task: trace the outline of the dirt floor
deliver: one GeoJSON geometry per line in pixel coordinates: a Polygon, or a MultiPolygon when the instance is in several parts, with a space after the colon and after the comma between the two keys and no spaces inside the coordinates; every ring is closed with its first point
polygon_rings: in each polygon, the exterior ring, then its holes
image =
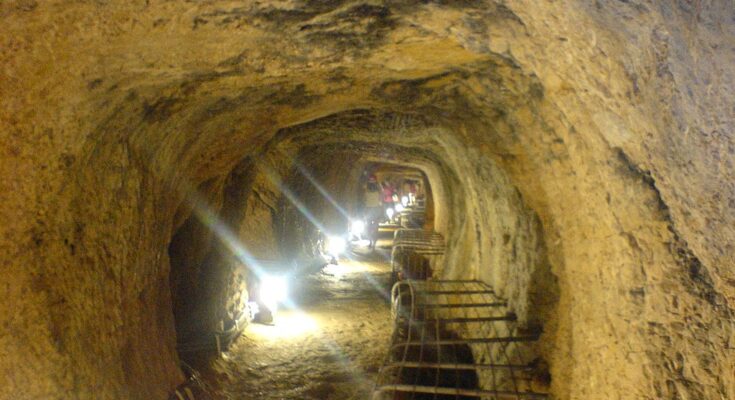
{"type": "Polygon", "coordinates": [[[387,259],[388,251],[383,242],[376,252],[340,260],[339,265],[329,265],[320,272],[306,277],[289,288],[294,308],[280,310],[274,325],[250,324],[224,357],[215,361],[209,372],[209,386],[217,399],[308,399],[329,400],[368,399],[378,370],[384,360],[392,328],[389,306],[390,267],[387,259]]]}

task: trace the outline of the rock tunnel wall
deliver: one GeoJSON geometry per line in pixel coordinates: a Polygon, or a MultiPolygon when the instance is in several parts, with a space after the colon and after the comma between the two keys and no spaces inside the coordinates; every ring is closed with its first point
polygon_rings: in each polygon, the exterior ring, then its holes
{"type": "Polygon", "coordinates": [[[447,191],[460,194],[460,198],[455,201],[463,205],[453,213],[451,218],[461,225],[456,228],[459,232],[448,232],[453,241],[450,246],[446,277],[456,279],[466,277],[483,280],[496,289],[498,295],[507,299],[521,324],[540,326],[548,317],[558,298],[557,278],[551,271],[545,246],[543,228],[537,214],[529,208],[516,185],[498,163],[470,146],[453,140],[451,135],[446,135],[444,142],[447,161],[457,173],[458,181],[447,191]]]}
{"type": "Polygon", "coordinates": [[[304,265],[324,262],[314,250],[318,237],[317,231],[321,231],[325,235],[342,235],[347,231],[348,221],[352,216],[349,210],[356,208],[356,199],[354,193],[348,192],[350,183],[358,177],[360,172],[355,164],[356,158],[327,147],[315,147],[308,146],[299,150],[294,159],[290,160],[293,165],[285,185],[292,194],[281,199],[283,204],[281,237],[286,251],[290,249],[300,249],[300,254],[293,254],[291,258],[302,259],[304,265]]]}
{"type": "Polygon", "coordinates": [[[470,189],[491,177],[503,188],[468,194],[464,203],[453,192],[438,195],[452,210],[468,213],[462,222],[445,212],[446,229],[458,243],[487,242],[491,247],[465,256],[461,274],[506,281],[510,296],[516,276],[482,268],[507,261],[495,245],[525,252],[515,264],[557,279],[558,301],[544,316],[543,350],[551,366],[553,392],[557,398],[734,398],[735,392],[732,316],[735,248],[733,140],[733,7],[729,1],[542,2],[519,0],[496,3],[343,2],[248,4],[233,2],[40,2],[26,0],[2,2],[0,105],[0,175],[3,268],[0,313],[0,398],[163,398],[182,379],[177,363],[168,245],[189,216],[188,205],[201,197],[216,209],[216,192],[240,161],[260,150],[280,129],[352,109],[375,109],[431,116],[431,124],[451,132],[447,144],[429,146],[449,161],[456,150],[471,149],[467,161],[438,169],[446,186],[470,189]],[[518,232],[505,243],[503,226],[518,232]],[[216,184],[198,193],[204,182],[216,184]]]}

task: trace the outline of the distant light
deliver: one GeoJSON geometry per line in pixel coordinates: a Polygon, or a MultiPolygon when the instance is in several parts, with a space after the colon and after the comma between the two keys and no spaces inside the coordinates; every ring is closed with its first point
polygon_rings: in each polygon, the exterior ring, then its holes
{"type": "Polygon", "coordinates": [[[288,288],[286,279],[282,277],[266,276],[261,280],[260,291],[261,302],[273,313],[277,311],[278,304],[286,300],[288,295],[288,288]]]}
{"type": "Polygon", "coordinates": [[[390,219],[392,219],[395,213],[394,209],[392,208],[388,208],[386,211],[387,217],[390,219]]]}
{"type": "Polygon", "coordinates": [[[352,222],[351,231],[351,233],[356,236],[359,236],[363,234],[365,229],[365,223],[361,220],[356,220],[352,222]]]}
{"type": "Polygon", "coordinates": [[[403,207],[405,207],[407,206],[409,202],[409,198],[406,196],[402,196],[401,199],[401,203],[403,207]]]}
{"type": "Polygon", "coordinates": [[[400,212],[404,211],[405,208],[404,207],[402,204],[397,204],[395,207],[396,212],[397,212],[401,213],[400,212]]]}
{"type": "Polygon", "coordinates": [[[329,236],[327,239],[327,253],[332,256],[337,257],[346,250],[346,242],[344,238],[337,236],[329,236]]]}

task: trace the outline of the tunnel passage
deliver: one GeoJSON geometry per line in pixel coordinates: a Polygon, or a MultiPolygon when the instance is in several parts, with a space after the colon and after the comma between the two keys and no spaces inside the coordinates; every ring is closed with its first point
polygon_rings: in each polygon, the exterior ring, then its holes
{"type": "Polygon", "coordinates": [[[434,202],[430,183],[425,173],[418,168],[378,162],[366,162],[363,168],[363,173],[360,178],[358,193],[358,204],[364,209],[371,193],[380,193],[382,204],[386,201],[389,196],[396,196],[391,200],[392,206],[384,206],[384,214],[392,208],[390,220],[398,226],[410,228],[419,228],[432,229],[434,222],[434,202]]]}
{"type": "MultiPolygon", "coordinates": [[[[2,3],[0,104],[1,240],[3,259],[0,314],[1,398],[164,398],[183,380],[176,345],[179,331],[213,331],[226,314],[227,302],[215,288],[224,288],[229,269],[217,261],[226,248],[203,227],[222,214],[227,182],[240,163],[261,158],[278,137],[292,156],[310,145],[339,146],[369,153],[374,161],[391,162],[381,149],[399,149],[430,178],[436,204],[435,229],[447,238],[446,279],[474,278],[493,285],[517,314],[519,324],[544,326],[538,349],[550,366],[554,396],[575,399],[630,395],[639,398],[735,398],[732,313],[735,251],[732,119],[733,9],[729,1],[586,2],[582,1],[426,2],[296,1],[277,2],[7,1],[2,3]]],[[[281,238],[267,229],[283,203],[259,171],[248,203],[257,216],[234,223],[227,229],[252,249],[275,255],[281,238]]],[[[288,181],[290,165],[278,173],[288,181]]]]}
{"type": "MultiPolygon", "coordinates": [[[[399,186],[420,181],[424,213],[421,224],[408,228],[444,231],[448,239],[447,254],[407,253],[420,259],[394,262],[393,280],[408,275],[396,273],[395,265],[404,263],[421,265],[409,274],[414,278],[442,277],[451,274],[473,274],[471,278],[480,279],[480,273],[463,270],[469,266],[457,260],[480,251],[472,241],[483,232],[463,232],[467,224],[472,225],[474,196],[487,196],[482,192],[465,187],[459,177],[466,179],[474,174],[463,170],[464,165],[447,156],[447,148],[433,139],[422,143],[415,142],[424,131],[446,137],[447,132],[429,124],[424,119],[356,110],[284,129],[265,145],[258,156],[243,159],[216,190],[222,200],[207,203],[207,213],[196,209],[181,226],[169,248],[172,262],[172,291],[189,301],[190,309],[180,308],[182,303],[174,302],[181,359],[190,360],[186,353],[200,349],[202,341],[212,349],[219,331],[232,329],[248,300],[247,275],[241,272],[270,259],[293,265],[304,274],[317,272],[325,263],[315,246],[321,231],[332,235],[346,230],[351,219],[358,217],[364,207],[364,187],[372,174],[378,182],[399,186]],[[193,261],[193,257],[176,254],[177,249],[203,251],[192,286],[199,292],[173,286],[181,279],[192,279],[192,273],[186,270],[187,265],[174,265],[178,260],[193,261]],[[186,233],[193,229],[199,229],[207,220],[212,240],[186,233]],[[397,134],[408,144],[395,139],[387,146],[383,138],[397,134]],[[397,119],[405,120],[398,131],[390,126],[397,119]],[[344,136],[345,126],[353,126],[356,132],[344,136]],[[237,238],[240,248],[230,243],[230,234],[237,238]],[[323,127],[338,126],[339,134],[323,127]],[[238,255],[238,251],[245,251],[245,259],[238,255]],[[363,125],[354,121],[373,121],[363,125]]],[[[540,324],[540,317],[517,305],[536,307],[553,304],[553,292],[539,291],[546,303],[528,303],[536,298],[512,298],[524,324],[540,324]]],[[[518,202],[518,192],[505,179],[490,180],[497,192],[494,196],[510,196],[508,201],[518,202]]],[[[536,229],[533,213],[523,210],[524,214],[505,213],[504,218],[515,218],[536,229]]],[[[436,357],[447,357],[450,348],[461,360],[472,356],[470,349],[451,345],[442,356],[437,352],[436,357]]],[[[515,290],[526,292],[524,287],[497,281],[497,286],[511,293],[515,290]]],[[[538,252],[538,244],[527,244],[519,237],[513,246],[530,246],[520,251],[538,252]]],[[[538,288],[553,286],[553,282],[538,280],[538,288]]],[[[523,277],[521,271],[505,272],[516,277],[523,277]]],[[[457,379],[457,370],[446,378],[457,379]]],[[[498,168],[490,163],[485,168],[498,168]]]]}
{"type": "Polygon", "coordinates": [[[381,178],[403,183],[402,176],[422,179],[420,198],[425,210],[429,204],[431,219],[422,218],[433,224],[433,200],[428,180],[419,169],[365,160],[391,153],[394,160],[403,157],[410,161],[417,157],[396,147],[350,142],[340,145],[311,145],[300,147],[289,144],[293,137],[288,136],[267,143],[260,157],[242,159],[223,182],[209,182],[196,191],[219,199],[212,200],[198,194],[176,214],[190,212],[175,233],[169,246],[171,265],[170,278],[179,352],[183,360],[191,361],[191,354],[224,346],[219,332],[230,330],[234,325],[241,324],[248,298],[248,276],[265,264],[291,265],[304,274],[316,271],[325,264],[316,244],[320,231],[331,235],[344,234],[350,220],[359,218],[364,206],[359,190],[362,172],[380,165],[383,169],[376,171],[381,178]]]}

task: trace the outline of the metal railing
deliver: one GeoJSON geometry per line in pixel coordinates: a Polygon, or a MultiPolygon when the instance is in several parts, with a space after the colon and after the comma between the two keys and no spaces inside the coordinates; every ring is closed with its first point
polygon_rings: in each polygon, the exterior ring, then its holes
{"type": "Polygon", "coordinates": [[[426,212],[424,208],[414,206],[412,207],[408,207],[401,211],[397,213],[398,224],[405,228],[419,228],[425,224],[426,220],[426,212]]]}
{"type": "Polygon", "coordinates": [[[528,343],[538,339],[538,333],[527,332],[517,327],[515,315],[507,311],[506,302],[496,296],[491,287],[478,281],[404,280],[396,283],[392,289],[392,313],[395,325],[388,356],[379,373],[373,393],[373,400],[402,399],[476,399],[511,400],[546,399],[547,395],[533,389],[533,381],[538,372],[528,343]]]}
{"type": "Polygon", "coordinates": [[[391,263],[394,281],[400,279],[408,278],[415,279],[426,279],[432,275],[431,257],[444,255],[445,250],[445,245],[443,236],[437,232],[420,229],[399,229],[395,231],[393,245],[391,253],[391,263]]]}
{"type": "Polygon", "coordinates": [[[181,363],[181,367],[186,376],[186,380],[175,388],[174,391],[169,394],[168,400],[198,400],[211,399],[212,390],[201,378],[199,372],[194,369],[183,361],[181,363]]]}
{"type": "Polygon", "coordinates": [[[248,312],[246,310],[239,313],[237,317],[234,319],[233,324],[229,329],[225,329],[222,320],[220,323],[220,328],[213,332],[206,332],[199,335],[197,339],[185,342],[177,343],[177,350],[179,354],[205,352],[215,352],[215,354],[220,354],[228,349],[233,342],[237,339],[249,322],[248,312]]]}

